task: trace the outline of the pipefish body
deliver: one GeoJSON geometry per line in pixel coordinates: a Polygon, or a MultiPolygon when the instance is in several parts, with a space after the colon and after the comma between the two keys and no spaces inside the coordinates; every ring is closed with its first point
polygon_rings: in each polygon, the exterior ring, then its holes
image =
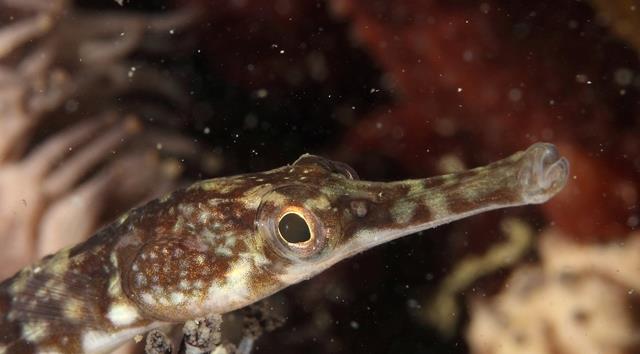
{"type": "Polygon", "coordinates": [[[131,211],[84,242],[49,256],[24,269],[0,284],[0,354],[65,353],[107,353],[133,337],[168,322],[181,322],[214,314],[223,314],[253,303],[302,280],[308,279],[345,258],[400,237],[489,210],[545,202],[564,187],[568,174],[568,163],[551,144],[538,143],[503,160],[463,172],[430,178],[385,182],[362,181],[348,165],[311,155],[304,155],[291,165],[264,172],[201,181],[131,211]]]}

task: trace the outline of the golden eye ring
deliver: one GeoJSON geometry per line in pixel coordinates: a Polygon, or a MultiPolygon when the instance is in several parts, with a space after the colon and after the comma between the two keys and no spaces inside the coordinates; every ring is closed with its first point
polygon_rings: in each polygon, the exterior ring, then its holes
{"type": "Polygon", "coordinates": [[[296,261],[311,261],[323,255],[322,251],[328,244],[327,231],[322,220],[318,216],[314,209],[307,207],[303,202],[317,197],[316,190],[307,186],[295,185],[288,185],[273,190],[263,197],[257,211],[255,225],[270,247],[277,255],[296,261]]]}
{"type": "Polygon", "coordinates": [[[289,206],[276,213],[277,217],[273,219],[272,229],[281,247],[292,252],[298,257],[306,258],[315,255],[319,249],[323,246],[324,240],[320,226],[316,218],[312,213],[301,206],[289,206]]]}

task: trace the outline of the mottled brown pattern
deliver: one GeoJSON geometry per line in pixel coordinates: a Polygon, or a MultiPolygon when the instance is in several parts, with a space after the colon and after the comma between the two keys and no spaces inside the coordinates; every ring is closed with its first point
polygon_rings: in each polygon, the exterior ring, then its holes
{"type": "MultiPolygon", "coordinates": [[[[9,320],[6,315],[0,318],[0,345],[6,345],[16,339],[20,337],[21,330],[20,326],[20,322],[15,320],[9,320]]],[[[11,282],[5,282],[0,288],[0,314],[8,314],[11,309],[12,296],[9,292],[8,286],[11,282]]]]}
{"type": "MultiPolygon", "coordinates": [[[[7,353],[31,353],[35,349],[59,350],[63,353],[82,353],[82,335],[90,330],[110,331],[116,328],[105,318],[109,307],[118,298],[111,295],[109,290],[111,278],[117,273],[117,269],[110,261],[110,254],[117,239],[115,231],[119,229],[111,225],[97,234],[86,242],[75,247],[68,252],[46,257],[38,263],[23,271],[0,285],[0,291],[9,303],[9,311],[2,310],[3,316],[0,323],[0,334],[11,339],[7,353]],[[44,328],[37,337],[37,346],[24,335],[24,325],[31,325],[37,328],[44,328]],[[27,274],[22,288],[18,292],[11,287],[21,280],[22,274],[27,274]]],[[[0,343],[8,343],[4,339],[0,343]]]]}
{"type": "Polygon", "coordinates": [[[435,178],[384,183],[361,181],[349,166],[306,154],[292,165],[265,172],[203,181],[149,203],[126,214],[84,243],[46,258],[0,285],[0,343],[13,341],[8,353],[32,353],[34,349],[55,349],[66,353],[99,352],[163,322],[181,321],[229,311],[248,305],[301,280],[311,277],[346,257],[404,235],[485,210],[528,203],[528,198],[539,203],[551,197],[564,185],[568,167],[550,145],[539,144],[514,157],[483,168],[435,178]],[[278,225],[282,216],[293,211],[307,222],[311,237],[304,242],[290,243],[280,236],[278,225]],[[523,170],[526,178],[518,178],[523,170]]]}

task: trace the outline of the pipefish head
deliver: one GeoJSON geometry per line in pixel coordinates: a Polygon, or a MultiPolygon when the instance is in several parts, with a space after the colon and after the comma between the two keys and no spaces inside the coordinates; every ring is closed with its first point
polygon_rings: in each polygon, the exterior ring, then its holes
{"type": "MultiPolygon", "coordinates": [[[[173,197],[181,209],[198,209],[185,207],[185,203],[198,203],[202,207],[183,218],[192,226],[172,232],[182,233],[173,246],[182,249],[179,262],[188,259],[183,272],[164,282],[157,292],[160,297],[183,288],[175,299],[186,302],[187,306],[169,308],[155,305],[163,300],[154,298],[147,302],[146,309],[162,318],[185,319],[199,317],[207,313],[224,313],[254,302],[299,281],[307,279],[348,257],[394,239],[491,209],[543,202],[561,190],[567,179],[568,163],[551,144],[535,144],[527,150],[486,166],[450,175],[390,182],[374,182],[360,180],[354,170],[342,163],[311,155],[304,155],[291,165],[265,172],[200,182],[181,195],[173,197]]],[[[136,264],[136,269],[162,269],[162,264],[136,264]]],[[[142,303],[146,302],[141,294],[149,289],[144,288],[134,296],[142,303]]]]}
{"type": "Polygon", "coordinates": [[[356,173],[345,164],[310,155],[303,156],[293,165],[297,183],[276,188],[263,197],[255,219],[259,236],[267,244],[264,249],[279,266],[272,268],[281,282],[288,284],[310,277],[343,259],[388,241],[464,217],[491,209],[544,202],[561,190],[567,181],[569,162],[560,156],[556,148],[550,144],[539,143],[508,158],[486,166],[454,174],[429,178],[389,182],[373,182],[359,180],[356,173]],[[302,181],[299,176],[310,176],[302,181]]]}

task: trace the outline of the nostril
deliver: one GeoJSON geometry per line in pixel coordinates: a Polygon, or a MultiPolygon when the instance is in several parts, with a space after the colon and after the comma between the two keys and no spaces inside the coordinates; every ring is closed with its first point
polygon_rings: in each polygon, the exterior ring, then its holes
{"type": "Polygon", "coordinates": [[[533,184],[541,188],[547,188],[550,184],[549,176],[552,170],[551,166],[557,162],[560,157],[558,152],[554,145],[543,143],[539,143],[534,145],[527,151],[530,156],[530,160],[526,163],[530,164],[530,171],[533,184]]]}
{"type": "Polygon", "coordinates": [[[545,144],[543,152],[543,159],[542,157],[543,168],[550,168],[556,163],[560,160],[560,155],[556,147],[550,144],[545,144]]]}
{"type": "Polygon", "coordinates": [[[569,161],[565,158],[559,158],[548,167],[544,176],[544,188],[548,188],[553,186],[558,187],[563,187],[566,182],[569,170],[569,161]]]}

